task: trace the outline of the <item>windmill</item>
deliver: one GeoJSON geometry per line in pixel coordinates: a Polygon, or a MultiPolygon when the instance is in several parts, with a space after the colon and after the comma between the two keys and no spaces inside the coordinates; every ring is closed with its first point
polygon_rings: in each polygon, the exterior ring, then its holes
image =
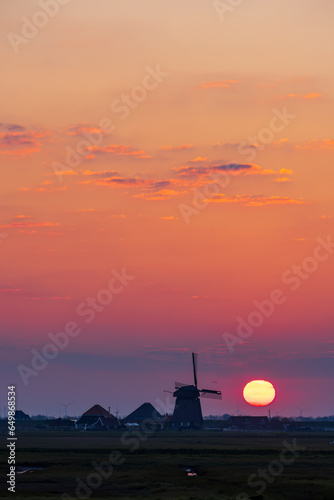
{"type": "Polygon", "coordinates": [[[299,407],[298,405],[297,407],[300,411],[299,419],[302,420],[303,418],[303,411],[309,410],[307,409],[309,408],[304,408],[304,409],[299,407]]]}
{"type": "Polygon", "coordinates": [[[230,416],[233,416],[238,415],[236,416],[244,415],[244,413],[239,410],[239,405],[237,401],[237,410],[230,416]]]}
{"type": "Polygon", "coordinates": [[[67,419],[68,417],[67,411],[67,407],[73,403],[74,401],[73,399],[70,403],[66,404],[65,404],[58,402],[58,404],[64,407],[64,418],[67,419]]]}
{"type": "Polygon", "coordinates": [[[216,399],[221,399],[221,391],[205,389],[198,389],[197,380],[197,353],[192,353],[193,374],[194,378],[194,385],[188,385],[175,383],[175,391],[173,395],[176,399],[174,411],[171,420],[171,427],[180,429],[182,428],[203,429],[203,419],[200,400],[200,397],[204,397],[216,399]]]}

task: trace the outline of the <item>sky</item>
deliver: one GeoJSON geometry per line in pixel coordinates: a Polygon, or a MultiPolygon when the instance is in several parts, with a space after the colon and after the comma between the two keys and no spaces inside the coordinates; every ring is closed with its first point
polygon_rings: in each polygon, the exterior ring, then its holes
{"type": "Polygon", "coordinates": [[[270,409],[284,415],[334,415],[333,386],[333,273],[334,269],[333,134],[333,2],[325,0],[259,0],[235,2],[192,0],[100,0],[96,3],[87,0],[13,1],[0,3],[2,26],[0,41],[2,103],[0,121],[0,252],[2,268],[0,283],[2,409],[6,403],[6,384],[16,384],[18,408],[31,414],[64,415],[62,404],[72,402],[67,411],[78,416],[96,403],[125,416],[146,400],[171,413],[174,402],[171,393],[175,382],[192,383],[191,352],[199,352],[198,376],[200,388],[222,390],[222,401],[202,401],[204,415],[242,412],[256,416],[270,409]],[[241,396],[245,384],[254,379],[270,380],[276,390],[276,400],[268,407],[260,409],[248,405],[241,396]],[[49,346],[56,337],[62,347],[49,346]]]}

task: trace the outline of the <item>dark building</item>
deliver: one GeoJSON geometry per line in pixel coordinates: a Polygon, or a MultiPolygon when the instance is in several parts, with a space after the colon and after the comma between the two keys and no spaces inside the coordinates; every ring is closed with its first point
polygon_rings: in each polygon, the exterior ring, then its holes
{"type": "Polygon", "coordinates": [[[115,429],[119,427],[119,423],[116,417],[99,405],[95,405],[88,410],[79,418],[75,424],[75,427],[86,430],[110,430],[115,429]]]}
{"type": "Polygon", "coordinates": [[[175,384],[175,389],[176,389],[173,395],[176,399],[174,411],[169,423],[169,427],[173,429],[203,429],[203,419],[200,400],[200,397],[209,397],[217,399],[221,399],[221,391],[208,390],[206,389],[199,390],[197,386],[197,354],[192,353],[193,374],[194,378],[194,385],[175,384]]]}
{"type": "Polygon", "coordinates": [[[24,412],[20,410],[16,410],[15,413],[15,420],[31,420],[30,416],[29,415],[24,413],[24,412]]]}
{"type": "Polygon", "coordinates": [[[163,418],[161,415],[154,407],[151,403],[144,403],[139,407],[122,420],[122,423],[126,424],[135,423],[140,425],[142,422],[146,421],[148,422],[153,420],[155,422],[159,424],[163,424],[163,418]]]}
{"type": "Polygon", "coordinates": [[[60,418],[56,419],[48,420],[46,422],[49,428],[51,428],[57,430],[70,430],[74,428],[75,424],[76,423],[72,420],[67,418],[65,419],[60,418]]]}
{"type": "Polygon", "coordinates": [[[181,387],[174,392],[173,395],[176,399],[175,407],[171,421],[171,428],[184,428],[203,429],[203,419],[200,400],[200,393],[196,386],[192,385],[181,387]]]}
{"type": "Polygon", "coordinates": [[[270,430],[270,422],[267,416],[232,416],[228,419],[228,423],[231,428],[237,430],[270,430]]]}

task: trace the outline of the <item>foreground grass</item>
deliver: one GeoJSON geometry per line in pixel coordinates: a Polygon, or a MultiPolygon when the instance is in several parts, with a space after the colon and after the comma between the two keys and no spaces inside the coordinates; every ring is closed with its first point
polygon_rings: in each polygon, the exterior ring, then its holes
{"type": "MultiPolygon", "coordinates": [[[[4,484],[0,493],[1,498],[44,499],[60,498],[65,493],[74,498],[79,498],[76,494],[77,479],[86,483],[90,474],[95,471],[93,463],[107,462],[111,452],[119,451],[122,463],[114,467],[112,474],[103,480],[100,486],[78,491],[81,498],[103,499],[112,498],[125,500],[150,498],[156,500],[232,500],[242,493],[253,499],[280,500],[334,500],[333,464],[334,446],[329,443],[334,440],[334,433],[229,433],[209,432],[160,432],[140,441],[138,448],[134,449],[134,442],[122,439],[122,433],[60,433],[40,432],[18,436],[17,466],[45,467],[43,470],[17,476],[17,490],[15,495],[9,494],[4,484]],[[266,489],[258,494],[259,486],[251,487],[247,483],[250,475],[255,474],[259,468],[267,470],[270,463],[278,460],[285,440],[292,444],[295,437],[299,446],[304,448],[290,465],[284,467],[283,471],[276,477],[269,475],[270,482],[266,481],[266,489]],[[188,477],[182,468],[186,466],[195,466],[198,473],[198,477],[188,477]]],[[[0,455],[1,465],[7,462],[7,452],[3,446],[0,455]]],[[[7,472],[7,466],[1,466],[2,478],[7,472]]]]}

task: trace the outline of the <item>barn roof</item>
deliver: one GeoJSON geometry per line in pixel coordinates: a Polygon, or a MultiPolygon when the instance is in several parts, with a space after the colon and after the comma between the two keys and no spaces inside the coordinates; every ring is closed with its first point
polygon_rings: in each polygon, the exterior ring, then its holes
{"type": "Polygon", "coordinates": [[[157,421],[162,418],[160,414],[154,407],[151,403],[146,402],[139,407],[127,416],[123,421],[126,422],[140,422],[146,419],[153,419],[157,421]]]}
{"type": "Polygon", "coordinates": [[[16,410],[15,413],[15,419],[18,420],[30,420],[30,416],[22,411],[20,410],[16,410]]]}
{"type": "Polygon", "coordinates": [[[83,412],[83,416],[99,416],[110,417],[111,415],[110,413],[101,406],[97,404],[96,404],[84,413],[83,412]]]}

